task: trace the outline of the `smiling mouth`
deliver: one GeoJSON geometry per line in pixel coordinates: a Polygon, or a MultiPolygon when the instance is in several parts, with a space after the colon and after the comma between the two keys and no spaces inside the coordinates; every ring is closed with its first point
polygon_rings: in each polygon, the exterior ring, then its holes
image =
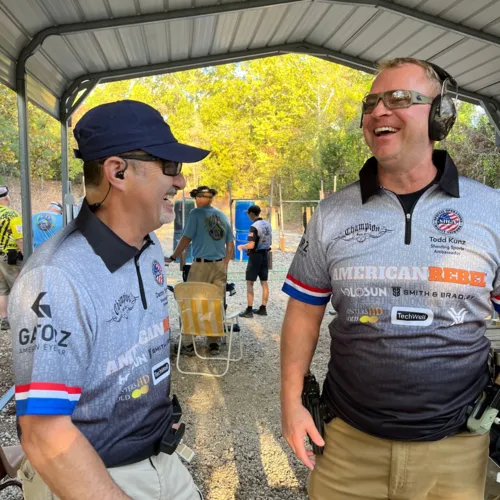
{"type": "Polygon", "coordinates": [[[165,201],[169,201],[173,203],[173,200],[176,194],[176,193],[169,192],[167,193],[166,193],[163,199],[165,201]]]}
{"type": "Polygon", "coordinates": [[[385,126],[386,127],[381,127],[375,128],[374,132],[375,136],[379,137],[393,134],[398,132],[400,130],[393,127],[385,126]]]}

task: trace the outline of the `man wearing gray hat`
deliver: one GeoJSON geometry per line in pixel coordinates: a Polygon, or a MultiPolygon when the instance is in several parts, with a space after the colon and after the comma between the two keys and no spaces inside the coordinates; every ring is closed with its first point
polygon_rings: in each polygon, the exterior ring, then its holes
{"type": "Polygon", "coordinates": [[[184,431],[184,424],[177,425],[180,409],[170,398],[170,327],[165,271],[161,246],[153,231],[174,219],[173,195],[185,186],[181,163],[201,161],[209,151],[178,143],[158,110],[137,101],[121,101],[99,106],[86,113],[76,125],[74,132],[79,148],[74,154],[83,160],[87,196],[76,219],[40,247],[29,260],[13,290],[10,311],[12,324],[17,413],[21,430],[21,442],[27,457],[20,470],[26,500],[49,498],[88,500],[122,499],[200,500],[201,494],[175,452],[184,431]]]}
{"type": "Polygon", "coordinates": [[[10,326],[7,316],[7,311],[8,297],[15,281],[19,275],[22,265],[23,239],[22,222],[18,212],[10,208],[10,200],[9,191],[7,186],[0,186],[0,294],[0,330],[8,330],[10,326]]]}

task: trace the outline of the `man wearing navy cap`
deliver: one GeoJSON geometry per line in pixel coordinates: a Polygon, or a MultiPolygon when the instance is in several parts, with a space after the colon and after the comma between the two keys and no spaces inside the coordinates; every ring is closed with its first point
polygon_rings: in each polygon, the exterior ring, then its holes
{"type": "Polygon", "coordinates": [[[180,437],[175,429],[170,390],[170,330],[165,270],[161,246],[153,231],[174,220],[173,195],[185,186],[181,163],[201,161],[209,151],[178,143],[158,111],[148,105],[134,101],[119,101],[94,108],[82,117],[73,131],[79,147],[75,154],[83,160],[87,196],[76,219],[37,250],[30,259],[13,290],[10,308],[16,384],[16,409],[21,431],[21,442],[27,458],[20,471],[25,499],[52,498],[51,493],[62,499],[120,499],[199,500],[201,496],[190,475],[173,450],[180,437]]]}

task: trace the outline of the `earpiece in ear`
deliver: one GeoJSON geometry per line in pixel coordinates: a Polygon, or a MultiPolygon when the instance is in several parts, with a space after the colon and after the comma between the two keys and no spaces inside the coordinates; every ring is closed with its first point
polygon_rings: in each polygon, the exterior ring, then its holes
{"type": "Polygon", "coordinates": [[[115,177],[119,179],[124,179],[124,171],[120,171],[116,173],[115,177]]]}

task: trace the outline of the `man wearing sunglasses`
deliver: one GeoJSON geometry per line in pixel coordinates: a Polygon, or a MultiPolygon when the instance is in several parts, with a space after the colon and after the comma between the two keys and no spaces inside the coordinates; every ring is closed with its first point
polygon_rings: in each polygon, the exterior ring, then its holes
{"type": "Polygon", "coordinates": [[[86,197],[77,218],[38,249],[29,260],[13,292],[11,305],[17,413],[21,430],[21,442],[27,458],[20,469],[25,499],[52,498],[52,494],[62,499],[120,499],[199,500],[201,496],[190,475],[170,446],[165,448],[163,438],[176,441],[170,390],[170,329],[165,271],[161,246],[153,231],[175,219],[172,198],[186,183],[181,171],[182,163],[201,161],[209,151],[178,143],[158,110],[137,101],[120,101],[93,108],[80,119],[73,131],[79,148],[74,154],[84,162],[86,197]]]}
{"type": "Polygon", "coordinates": [[[455,114],[450,95],[446,95],[447,80],[453,80],[441,69],[416,59],[397,59],[383,64],[362,104],[362,125],[364,137],[373,154],[360,171],[360,180],[320,203],[298,248],[283,289],[290,297],[282,331],[282,432],[298,458],[312,470],[308,486],[310,500],[483,500],[490,437],[467,430],[469,410],[489,382],[488,359],[489,343],[484,334],[493,303],[500,304],[500,238],[492,218],[483,214],[500,203],[497,191],[459,175],[452,159],[445,150],[434,150],[435,138],[450,130],[455,114]],[[323,438],[301,400],[304,376],[310,367],[326,305],[330,301],[338,313],[329,326],[331,338],[331,357],[322,393],[324,430],[323,438]],[[307,435],[319,446],[324,446],[323,454],[315,457],[303,444],[307,435]]]}
{"type": "MultiPolygon", "coordinates": [[[[201,186],[191,191],[191,196],[195,198],[196,208],[191,211],[188,218],[180,240],[174,252],[166,261],[168,263],[173,262],[192,243],[194,259],[188,274],[188,281],[212,283],[219,287],[222,296],[225,297],[228,266],[234,252],[234,237],[228,219],[224,213],[212,206],[212,202],[218,191],[207,186],[201,186]]],[[[210,355],[217,356],[220,352],[219,337],[210,337],[209,349],[210,355]]],[[[182,346],[181,351],[188,355],[194,355],[194,347],[192,342],[182,346]]]]}

